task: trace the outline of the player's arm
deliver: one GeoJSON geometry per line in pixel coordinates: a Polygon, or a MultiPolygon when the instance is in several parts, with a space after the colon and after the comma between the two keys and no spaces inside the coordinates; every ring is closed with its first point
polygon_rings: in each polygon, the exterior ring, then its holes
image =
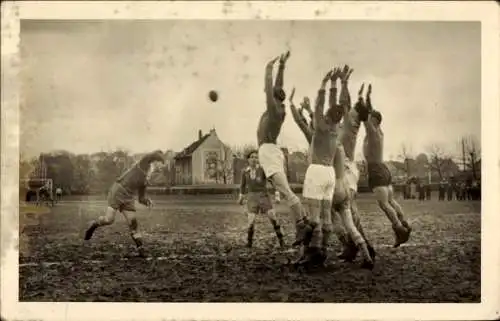
{"type": "Polygon", "coordinates": [[[340,76],[341,80],[340,105],[344,108],[344,111],[345,115],[349,115],[348,114],[351,109],[351,99],[348,87],[348,82],[349,78],[353,71],[347,64],[342,71],[340,76]]]}
{"type": "Polygon", "coordinates": [[[337,79],[339,78],[340,74],[340,69],[338,68],[334,68],[334,69],[330,76],[331,85],[329,95],[329,107],[332,108],[336,108],[337,104],[337,92],[338,94],[337,85],[337,79]]]}
{"type": "Polygon", "coordinates": [[[151,201],[150,199],[146,197],[146,184],[143,184],[138,190],[138,199],[139,203],[146,206],[150,206],[151,205],[151,201]]]}
{"type": "Polygon", "coordinates": [[[275,58],[267,63],[265,70],[265,85],[266,103],[267,111],[271,113],[274,113],[276,109],[276,102],[274,97],[273,82],[273,68],[274,64],[278,59],[280,57],[275,57],[275,58]]]}
{"type": "Polygon", "coordinates": [[[245,196],[247,192],[247,184],[245,170],[242,170],[241,179],[239,196],[238,201],[239,204],[242,204],[245,196]]]}
{"type": "Polygon", "coordinates": [[[291,111],[292,111],[292,115],[295,122],[301,130],[306,138],[306,139],[310,145],[312,138],[312,133],[309,127],[305,118],[301,113],[296,107],[293,102],[294,92],[295,94],[295,88],[293,88],[289,99],[291,111]]]}
{"type": "Polygon", "coordinates": [[[324,120],[324,111],[325,95],[325,91],[326,85],[329,80],[331,75],[331,71],[329,71],[323,79],[321,83],[321,87],[318,91],[317,97],[315,103],[314,115],[313,116],[314,122],[314,126],[317,130],[319,126],[324,120]]]}
{"type": "Polygon", "coordinates": [[[366,99],[365,107],[368,112],[369,116],[367,118],[364,122],[365,128],[367,135],[372,136],[376,135],[377,131],[374,125],[370,120],[371,116],[370,114],[373,110],[371,103],[371,83],[368,87],[368,89],[366,99]]]}
{"type": "Polygon", "coordinates": [[[275,88],[283,88],[284,84],[284,71],[286,63],[290,56],[290,51],[287,51],[285,54],[281,55],[279,61],[279,65],[275,82],[275,88]]]}

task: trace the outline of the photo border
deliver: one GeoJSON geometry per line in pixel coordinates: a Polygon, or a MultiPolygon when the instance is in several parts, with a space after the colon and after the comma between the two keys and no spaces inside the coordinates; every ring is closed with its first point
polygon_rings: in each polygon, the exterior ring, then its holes
{"type": "Polygon", "coordinates": [[[500,226],[499,195],[500,162],[499,151],[499,45],[498,38],[499,22],[498,5],[494,2],[443,2],[437,1],[427,2],[353,1],[349,2],[303,1],[243,1],[239,2],[217,1],[133,2],[67,1],[13,2],[2,2],[1,111],[1,316],[8,320],[107,320],[223,320],[348,320],[361,319],[478,320],[498,319],[500,312],[500,271],[500,233],[494,228],[500,226]],[[18,75],[22,66],[19,55],[20,19],[79,19],[156,19],[221,19],[244,20],[250,19],[297,20],[440,21],[481,21],[481,118],[482,174],[481,253],[482,268],[481,289],[481,304],[359,304],[259,303],[19,303],[18,231],[19,191],[19,121],[20,81],[18,75]]]}

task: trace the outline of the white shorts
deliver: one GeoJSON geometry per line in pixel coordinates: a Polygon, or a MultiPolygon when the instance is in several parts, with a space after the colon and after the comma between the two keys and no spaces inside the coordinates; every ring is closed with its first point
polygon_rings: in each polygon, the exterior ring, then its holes
{"type": "Polygon", "coordinates": [[[320,200],[327,200],[332,201],[334,193],[335,187],[336,177],[334,168],[332,166],[328,166],[316,164],[310,164],[307,169],[304,181],[303,188],[303,197],[311,199],[320,200]]]}
{"type": "Polygon", "coordinates": [[[350,190],[357,191],[358,184],[359,178],[359,171],[355,162],[353,162],[346,158],[345,163],[345,179],[350,190]]]}
{"type": "Polygon", "coordinates": [[[265,173],[266,177],[270,178],[273,175],[277,173],[285,173],[284,162],[284,156],[282,151],[276,144],[267,143],[260,145],[258,152],[259,162],[263,169],[265,173]]]}

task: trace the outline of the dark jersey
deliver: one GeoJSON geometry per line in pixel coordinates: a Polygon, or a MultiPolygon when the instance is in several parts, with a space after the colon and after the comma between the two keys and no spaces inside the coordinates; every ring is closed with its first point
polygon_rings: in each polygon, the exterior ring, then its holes
{"type": "Polygon", "coordinates": [[[117,179],[117,183],[118,183],[123,187],[130,193],[140,192],[138,193],[143,194],[147,184],[147,173],[138,166],[138,162],[137,164],[130,168],[117,179]]]}
{"type": "Polygon", "coordinates": [[[255,168],[248,167],[242,171],[242,175],[240,189],[240,193],[243,194],[252,193],[267,192],[267,179],[264,170],[259,166],[255,168]]]}

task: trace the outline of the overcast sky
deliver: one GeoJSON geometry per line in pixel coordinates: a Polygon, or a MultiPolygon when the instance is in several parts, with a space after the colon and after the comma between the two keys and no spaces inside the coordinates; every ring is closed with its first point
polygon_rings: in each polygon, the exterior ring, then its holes
{"type": "MultiPolygon", "coordinates": [[[[374,107],[382,111],[386,159],[397,157],[403,143],[410,145],[415,152],[423,151],[430,143],[440,143],[455,151],[458,139],[464,135],[473,135],[480,140],[481,80],[480,24],[470,22],[433,22],[275,21],[183,21],[29,22],[23,21],[21,33],[24,102],[21,112],[21,152],[26,155],[35,155],[43,151],[63,149],[78,153],[93,152],[121,147],[137,153],[159,148],[179,151],[197,138],[198,129],[208,132],[214,126],[221,140],[230,145],[255,144],[258,119],[265,108],[265,97],[263,91],[264,68],[267,61],[289,48],[292,53],[285,74],[285,85],[287,92],[295,85],[297,102],[305,94],[313,99],[324,73],[333,66],[348,63],[354,68],[350,89],[354,99],[361,82],[372,82],[374,107]],[[221,96],[217,103],[209,103],[206,93],[215,88],[221,96]]],[[[306,142],[289,113],[278,142],[293,150],[306,148],[306,142]]],[[[359,154],[363,129],[357,145],[359,154]]]]}

